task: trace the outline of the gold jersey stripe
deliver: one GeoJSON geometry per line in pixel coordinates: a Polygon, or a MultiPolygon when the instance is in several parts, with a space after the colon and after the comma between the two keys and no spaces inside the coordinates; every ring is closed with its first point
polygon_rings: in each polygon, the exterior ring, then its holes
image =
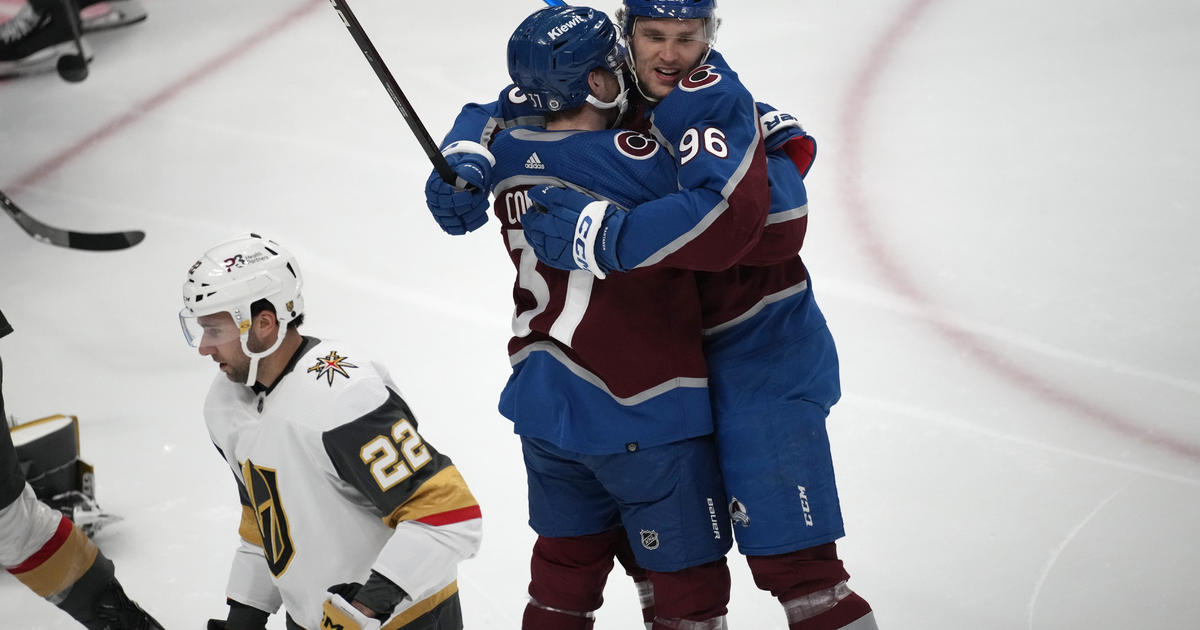
{"type": "Polygon", "coordinates": [[[431,596],[414,604],[398,614],[380,629],[382,630],[396,630],[407,625],[423,615],[431,611],[458,592],[457,579],[438,592],[431,596]]]}
{"type": "Polygon", "coordinates": [[[427,480],[405,503],[383,518],[384,522],[391,528],[395,528],[398,523],[403,521],[418,520],[432,515],[479,505],[461,475],[454,466],[448,466],[427,480]]]}
{"type": "Polygon", "coordinates": [[[16,574],[17,578],[29,588],[43,598],[56,594],[74,584],[93,565],[99,551],[95,544],[77,527],[72,526],[71,530],[63,544],[52,555],[39,565],[31,570],[16,574]]]}

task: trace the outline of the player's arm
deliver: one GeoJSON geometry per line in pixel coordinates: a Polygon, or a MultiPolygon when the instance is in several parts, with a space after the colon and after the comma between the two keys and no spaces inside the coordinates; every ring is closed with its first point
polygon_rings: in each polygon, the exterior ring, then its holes
{"type": "Polygon", "coordinates": [[[763,103],[758,103],[757,107],[762,126],[767,157],[767,168],[770,196],[770,207],[762,235],[757,245],[738,262],[743,264],[756,265],[768,265],[793,258],[802,248],[807,228],[808,200],[804,177],[810,169],[816,154],[816,141],[806,132],[795,117],[763,103]]]}
{"type": "Polygon", "coordinates": [[[427,179],[426,190],[427,206],[443,231],[453,235],[465,234],[482,226],[487,221],[489,208],[488,193],[491,187],[491,169],[496,163],[488,148],[495,133],[514,124],[529,124],[542,121],[542,116],[529,106],[526,97],[512,85],[502,91],[498,100],[486,104],[468,103],[460,112],[441,146],[443,155],[454,172],[472,187],[465,189],[459,189],[444,181],[435,169],[427,179]]]}
{"type": "MultiPolygon", "coordinates": [[[[100,615],[108,615],[123,625],[142,627],[148,630],[161,630],[161,626],[126,595],[115,573],[114,564],[98,548],[83,531],[62,513],[41,501],[22,475],[9,431],[6,427],[0,433],[0,565],[27,587],[88,627],[98,622],[100,615]]],[[[4,418],[3,401],[0,397],[0,418],[4,418]]]]}
{"type": "Polygon", "coordinates": [[[455,575],[458,563],[476,554],[481,539],[481,515],[479,506],[453,462],[422,438],[411,410],[397,392],[388,389],[388,397],[376,410],[322,435],[325,450],[337,476],[370,501],[378,511],[380,518],[395,530],[373,564],[371,576],[363,586],[335,587],[334,605],[359,603],[385,619],[404,598],[419,601],[437,597],[439,592],[455,575]]]}
{"type": "MultiPolygon", "coordinates": [[[[735,264],[758,243],[769,209],[766,157],[753,98],[732,78],[702,86],[670,112],[655,114],[676,120],[672,125],[656,126],[658,138],[671,143],[676,159],[679,191],[624,211],[597,204],[582,195],[556,189],[536,188],[530,193],[531,200],[546,209],[545,216],[528,215],[523,221],[528,239],[541,240],[540,231],[563,231],[569,225],[581,237],[574,240],[578,259],[593,260],[600,271],[626,271],[655,265],[705,271],[720,271],[735,264]]],[[[545,258],[535,249],[544,263],[561,268],[590,268],[582,265],[571,266],[545,258]]]]}

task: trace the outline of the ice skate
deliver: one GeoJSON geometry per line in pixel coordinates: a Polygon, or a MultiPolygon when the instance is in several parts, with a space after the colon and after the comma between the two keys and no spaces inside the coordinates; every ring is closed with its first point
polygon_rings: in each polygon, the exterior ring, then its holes
{"type": "MultiPolygon", "coordinates": [[[[0,25],[0,78],[39,73],[55,69],[58,58],[67,54],[78,54],[70,21],[72,17],[68,15],[64,4],[56,3],[47,11],[40,13],[27,3],[11,19],[0,25]]],[[[89,61],[93,54],[85,41],[83,46],[85,56],[89,61]]]]}

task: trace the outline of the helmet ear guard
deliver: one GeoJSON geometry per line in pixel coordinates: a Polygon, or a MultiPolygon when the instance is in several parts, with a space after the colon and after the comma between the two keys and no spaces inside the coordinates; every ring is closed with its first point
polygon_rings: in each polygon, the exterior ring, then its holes
{"type": "Polygon", "coordinates": [[[202,317],[219,313],[229,313],[237,329],[243,352],[252,359],[247,385],[253,385],[256,379],[258,360],[274,352],[282,344],[289,323],[303,316],[302,280],[297,263],[291,253],[276,243],[253,233],[225,241],[209,249],[190,268],[182,288],[184,305],[179,314],[185,338],[194,347],[200,346],[205,332],[198,320],[202,317]],[[254,351],[249,346],[254,304],[263,299],[273,307],[278,325],[277,335],[270,347],[262,351],[254,351]]]}

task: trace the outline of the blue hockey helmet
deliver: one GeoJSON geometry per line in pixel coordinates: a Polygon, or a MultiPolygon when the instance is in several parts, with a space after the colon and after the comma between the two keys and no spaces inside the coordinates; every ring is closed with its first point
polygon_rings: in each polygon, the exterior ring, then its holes
{"type": "Polygon", "coordinates": [[[714,17],[716,6],[716,0],[622,0],[627,15],[638,17],[688,19],[708,19],[714,17]]]}
{"type": "Polygon", "coordinates": [[[514,82],[530,99],[532,106],[543,111],[565,111],[582,105],[591,95],[587,77],[592,69],[603,68],[620,76],[623,56],[615,26],[602,11],[580,6],[552,6],[541,9],[527,17],[516,29],[509,40],[507,57],[510,76],[514,82]]]}
{"type": "Polygon", "coordinates": [[[623,0],[623,5],[616,13],[623,34],[627,39],[631,34],[637,17],[668,19],[702,19],[706,21],[706,36],[711,44],[720,21],[716,17],[716,0],[623,0]]]}

